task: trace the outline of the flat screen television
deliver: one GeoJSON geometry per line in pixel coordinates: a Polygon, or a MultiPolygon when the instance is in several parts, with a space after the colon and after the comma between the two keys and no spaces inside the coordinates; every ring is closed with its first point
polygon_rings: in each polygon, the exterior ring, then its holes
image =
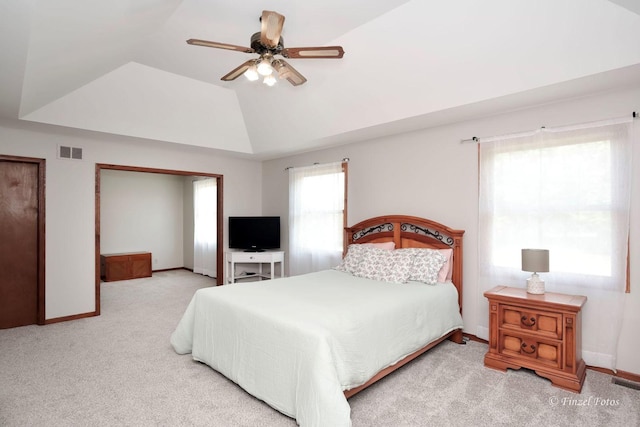
{"type": "Polygon", "coordinates": [[[247,251],[263,251],[269,249],[280,249],[280,216],[235,216],[228,219],[229,245],[229,249],[241,249],[247,251]]]}

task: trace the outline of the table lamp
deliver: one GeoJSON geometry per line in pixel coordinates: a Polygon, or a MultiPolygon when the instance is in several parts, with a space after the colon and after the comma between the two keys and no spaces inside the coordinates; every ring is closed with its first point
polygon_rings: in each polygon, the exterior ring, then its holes
{"type": "Polygon", "coordinates": [[[537,273],[542,272],[549,272],[549,250],[543,249],[522,249],[522,270],[534,273],[527,281],[527,293],[534,294],[545,294],[545,283],[540,278],[537,273]]]}

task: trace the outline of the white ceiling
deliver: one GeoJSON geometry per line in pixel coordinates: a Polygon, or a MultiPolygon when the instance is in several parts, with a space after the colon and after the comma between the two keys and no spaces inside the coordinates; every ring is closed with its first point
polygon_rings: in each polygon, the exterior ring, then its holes
{"type": "Polygon", "coordinates": [[[0,117],[10,118],[217,149],[258,158],[267,158],[492,114],[504,110],[640,83],[640,0],[412,0],[233,1],[204,0],[0,0],[0,117]],[[263,9],[274,10],[286,16],[283,34],[286,47],[340,45],[345,49],[344,59],[292,59],[288,62],[309,79],[307,83],[296,88],[281,80],[273,88],[241,78],[230,83],[219,78],[254,55],[188,45],[185,39],[196,38],[247,46],[251,35],[260,29],[259,17],[263,9]]]}

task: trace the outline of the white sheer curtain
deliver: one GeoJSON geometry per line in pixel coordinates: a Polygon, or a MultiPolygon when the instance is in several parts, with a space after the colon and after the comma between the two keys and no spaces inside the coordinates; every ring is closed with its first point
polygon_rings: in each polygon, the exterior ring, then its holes
{"type": "Polygon", "coordinates": [[[334,267],[341,262],[344,220],[344,203],[345,177],[341,163],[332,163],[307,167],[293,168],[289,169],[289,269],[292,276],[334,267]]]}
{"type": "Polygon", "coordinates": [[[217,225],[217,181],[213,178],[193,181],[194,205],[194,273],[198,273],[212,277],[216,277],[217,225]]]}
{"type": "Polygon", "coordinates": [[[521,271],[521,248],[550,249],[550,273],[540,273],[547,291],[583,295],[589,298],[582,311],[582,355],[587,365],[615,369],[618,338],[621,326],[626,281],[631,177],[631,120],[619,120],[553,129],[542,129],[534,132],[480,141],[479,245],[479,276],[481,320],[476,333],[483,338],[488,338],[488,307],[482,293],[498,284],[524,287],[530,273],[521,271]]]}

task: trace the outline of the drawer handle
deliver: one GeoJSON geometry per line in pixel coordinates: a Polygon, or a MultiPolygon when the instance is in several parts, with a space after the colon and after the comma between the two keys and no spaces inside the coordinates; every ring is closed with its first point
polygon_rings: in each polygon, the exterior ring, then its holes
{"type": "Polygon", "coordinates": [[[531,351],[526,351],[527,345],[524,341],[521,346],[522,351],[528,354],[532,354],[535,353],[536,347],[536,346],[532,344],[532,345],[528,346],[531,348],[531,351]]]}
{"type": "Polygon", "coordinates": [[[530,327],[535,325],[536,324],[536,320],[533,316],[529,319],[529,323],[527,323],[527,319],[528,320],[526,316],[522,316],[521,321],[521,323],[525,326],[530,327]]]}

